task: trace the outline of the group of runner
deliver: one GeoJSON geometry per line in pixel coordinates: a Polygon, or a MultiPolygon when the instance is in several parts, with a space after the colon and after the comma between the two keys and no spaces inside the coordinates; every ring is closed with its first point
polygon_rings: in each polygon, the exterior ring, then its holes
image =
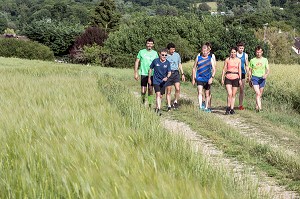
{"type": "MultiPolygon", "coordinates": [[[[137,80],[141,79],[141,98],[143,105],[146,101],[146,95],[148,87],[148,103],[150,108],[154,102],[153,95],[153,87],[156,94],[156,106],[155,111],[161,116],[161,101],[162,97],[166,91],[167,111],[169,111],[173,108],[178,108],[178,102],[180,95],[180,80],[185,81],[185,75],[182,67],[180,55],[176,52],[176,47],[174,43],[169,43],[165,49],[161,49],[158,54],[153,48],[154,44],[153,38],[146,39],[146,49],[140,50],[135,61],[134,72],[134,78],[137,80]],[[175,99],[171,104],[171,93],[173,85],[175,88],[175,99]]],[[[248,82],[251,87],[253,86],[256,96],[256,112],[262,112],[261,99],[265,85],[265,83],[270,71],[267,59],[263,57],[263,49],[258,45],[255,50],[256,57],[248,61],[248,55],[244,52],[245,46],[241,41],[237,46],[230,49],[230,56],[225,60],[222,72],[222,85],[225,85],[227,92],[227,106],[224,114],[234,114],[235,97],[239,87],[239,110],[244,110],[243,104],[245,84],[248,82]]],[[[201,51],[196,57],[192,71],[192,85],[197,84],[199,109],[207,112],[211,112],[211,87],[216,71],[216,60],[215,56],[211,51],[211,44],[208,42],[202,46],[201,51]]]]}

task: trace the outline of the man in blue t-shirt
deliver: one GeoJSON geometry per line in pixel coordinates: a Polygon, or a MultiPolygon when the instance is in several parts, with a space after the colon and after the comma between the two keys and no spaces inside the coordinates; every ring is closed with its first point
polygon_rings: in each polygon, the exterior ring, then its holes
{"type": "Polygon", "coordinates": [[[170,43],[167,45],[168,53],[167,59],[170,63],[171,67],[171,75],[167,82],[166,83],[166,90],[167,94],[166,95],[168,107],[168,111],[172,110],[171,109],[171,94],[173,84],[175,87],[175,98],[173,104],[173,106],[176,110],[178,107],[178,100],[180,96],[180,74],[181,72],[181,74],[182,81],[185,81],[185,77],[182,66],[181,62],[181,58],[179,54],[180,53],[175,52],[175,45],[174,43],[170,43]],[[180,73],[179,72],[180,69],[180,73]]]}
{"type": "Polygon", "coordinates": [[[156,95],[156,111],[158,115],[161,115],[160,108],[161,110],[161,97],[165,92],[165,84],[168,79],[171,75],[171,70],[170,63],[167,59],[167,55],[168,49],[164,49],[159,51],[159,58],[154,59],[150,65],[148,83],[151,84],[152,82],[151,78],[152,71],[154,71],[153,76],[153,84],[156,95]]]}

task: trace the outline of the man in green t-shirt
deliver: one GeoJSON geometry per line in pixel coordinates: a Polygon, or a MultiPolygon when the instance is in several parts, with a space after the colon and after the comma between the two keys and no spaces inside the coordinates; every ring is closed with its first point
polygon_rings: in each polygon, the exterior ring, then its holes
{"type": "Polygon", "coordinates": [[[145,98],[147,90],[147,86],[148,88],[148,101],[149,107],[151,107],[153,103],[153,88],[152,84],[148,84],[148,72],[150,68],[150,66],[152,62],[155,58],[158,58],[158,55],[156,51],[152,49],[154,45],[154,41],[153,38],[148,38],[146,41],[146,49],[144,49],[140,50],[137,56],[134,67],[134,76],[135,80],[139,80],[140,77],[141,79],[141,93],[142,101],[143,105],[145,102],[145,98]],[[138,69],[139,67],[139,71],[138,73],[138,69]]]}
{"type": "Polygon", "coordinates": [[[261,46],[257,46],[255,49],[256,57],[250,60],[249,66],[249,70],[248,79],[252,81],[251,82],[255,91],[256,95],[256,111],[258,112],[262,111],[261,99],[265,85],[266,81],[266,79],[268,76],[270,71],[269,68],[268,60],[262,56],[263,54],[263,50],[261,46]]]}

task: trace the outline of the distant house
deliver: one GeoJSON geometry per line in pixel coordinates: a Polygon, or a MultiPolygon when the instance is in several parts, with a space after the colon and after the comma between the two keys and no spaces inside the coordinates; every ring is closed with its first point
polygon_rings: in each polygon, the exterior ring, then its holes
{"type": "Polygon", "coordinates": [[[300,53],[300,37],[296,37],[295,39],[294,37],[294,43],[293,47],[292,47],[295,52],[299,55],[300,53]]]}

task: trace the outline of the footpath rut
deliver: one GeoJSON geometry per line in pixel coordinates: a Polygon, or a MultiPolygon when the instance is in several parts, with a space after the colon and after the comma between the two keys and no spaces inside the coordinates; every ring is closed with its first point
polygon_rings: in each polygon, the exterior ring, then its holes
{"type": "Polygon", "coordinates": [[[268,195],[275,199],[298,199],[299,197],[296,192],[288,191],[283,187],[278,185],[275,180],[262,173],[259,174],[253,171],[253,169],[245,165],[234,159],[225,157],[222,151],[218,149],[212,143],[209,139],[205,138],[194,131],[186,124],[169,118],[163,118],[161,121],[163,126],[171,132],[181,136],[188,142],[190,143],[194,151],[203,154],[209,163],[216,168],[225,168],[233,172],[235,178],[240,179],[244,178],[246,173],[251,178],[250,180],[258,184],[258,192],[260,196],[268,195]]]}

